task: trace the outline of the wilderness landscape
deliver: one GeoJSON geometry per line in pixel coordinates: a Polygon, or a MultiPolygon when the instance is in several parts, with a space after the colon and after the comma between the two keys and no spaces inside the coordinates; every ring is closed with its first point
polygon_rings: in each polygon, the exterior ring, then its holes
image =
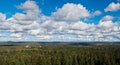
{"type": "Polygon", "coordinates": [[[0,65],[120,65],[120,0],[0,0],[0,65]]]}
{"type": "Polygon", "coordinates": [[[27,43],[19,43],[16,42],[12,43],[1,43],[0,48],[0,65],[120,65],[120,44],[118,43],[50,43],[46,42],[42,43],[37,43],[33,42],[27,43]]]}

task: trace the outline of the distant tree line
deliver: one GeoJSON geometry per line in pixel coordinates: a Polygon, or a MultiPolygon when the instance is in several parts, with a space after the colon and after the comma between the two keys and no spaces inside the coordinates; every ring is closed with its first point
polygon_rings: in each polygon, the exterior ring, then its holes
{"type": "Polygon", "coordinates": [[[46,46],[41,48],[37,47],[27,48],[19,47],[20,46],[16,47],[0,47],[0,65],[120,65],[120,48],[108,48],[92,47],[79,47],[75,46],[77,47],[61,46],[46,46]]]}

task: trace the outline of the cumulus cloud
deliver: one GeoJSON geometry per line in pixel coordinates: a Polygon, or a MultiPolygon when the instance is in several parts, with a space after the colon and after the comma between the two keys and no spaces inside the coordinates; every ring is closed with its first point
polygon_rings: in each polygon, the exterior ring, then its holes
{"type": "Polygon", "coordinates": [[[6,15],[1,13],[0,12],[0,17],[1,19],[0,20],[4,22],[0,23],[0,30],[4,32],[13,33],[13,34],[9,35],[13,37],[14,36],[18,37],[19,35],[17,33],[26,34],[33,34],[34,32],[33,30],[33,33],[29,33],[29,31],[36,29],[37,29],[41,28],[39,23],[41,22],[40,19],[41,11],[36,3],[36,2],[28,0],[28,2],[27,0],[24,4],[23,2],[20,6],[18,6],[19,9],[23,9],[24,13],[17,13],[19,12],[16,13],[10,18],[6,20],[6,15]],[[15,32],[16,34],[14,34],[15,32]]]}
{"type": "Polygon", "coordinates": [[[42,21],[40,19],[41,11],[37,5],[36,2],[32,1],[28,1],[30,0],[26,1],[27,2],[23,3],[19,6],[18,7],[19,9],[23,9],[25,11],[24,15],[23,13],[15,13],[11,18],[7,19],[7,23],[12,24],[10,25],[9,25],[11,33],[12,32],[17,32],[26,33],[30,30],[36,29],[40,28],[40,24],[38,24],[42,21]]]}
{"type": "Polygon", "coordinates": [[[106,6],[105,10],[104,8],[105,12],[111,11],[115,11],[120,10],[120,3],[115,3],[113,2],[109,4],[107,8],[106,6]]]}
{"type": "Polygon", "coordinates": [[[91,15],[93,16],[97,16],[101,14],[102,14],[102,12],[98,10],[97,10],[91,15]]]}
{"type": "Polygon", "coordinates": [[[109,15],[107,15],[103,17],[102,20],[103,21],[109,21],[113,20],[114,17],[109,15]]]}
{"type": "Polygon", "coordinates": [[[23,13],[16,12],[11,18],[7,19],[6,20],[6,15],[2,13],[0,13],[0,36],[2,36],[1,33],[10,33],[6,36],[10,36],[11,39],[8,40],[19,40],[27,41],[25,40],[40,41],[76,41],[107,41],[112,40],[119,41],[120,39],[120,23],[116,22],[113,22],[114,17],[109,15],[104,16],[99,22],[98,24],[88,23],[86,23],[80,19],[84,18],[92,16],[90,15],[97,16],[101,14],[101,11],[97,10],[93,13],[90,13],[83,5],[79,4],[68,3],[64,5],[63,6],[62,8],[58,8],[56,12],[53,12],[51,16],[48,16],[42,15],[41,9],[38,6],[35,1],[33,1],[27,0],[26,2],[21,4],[18,8],[23,10],[25,12],[23,13]]]}
{"type": "MultiPolygon", "coordinates": [[[[98,25],[99,32],[97,33],[99,33],[104,36],[102,37],[107,40],[119,40],[120,39],[119,35],[120,29],[119,23],[117,22],[113,22],[112,19],[113,21],[113,17],[109,15],[107,15],[103,17],[100,21],[98,25]]],[[[98,37],[98,39],[99,39],[99,38],[98,37]]]]}
{"type": "Polygon", "coordinates": [[[17,7],[21,9],[23,9],[28,15],[32,14],[31,15],[33,14],[36,15],[40,15],[38,14],[42,12],[41,11],[35,1],[31,1],[30,0],[26,1],[25,3],[23,3],[19,6],[17,7]]]}
{"type": "Polygon", "coordinates": [[[114,21],[112,21],[114,17],[109,15],[104,16],[101,20],[100,19],[99,26],[108,28],[113,27],[115,23],[112,22],[114,21]]]}
{"type": "Polygon", "coordinates": [[[83,5],[79,4],[68,3],[66,4],[61,8],[58,8],[56,12],[52,13],[52,17],[53,16],[55,20],[60,21],[78,21],[82,18],[87,17],[90,15],[89,12],[83,5]]]}

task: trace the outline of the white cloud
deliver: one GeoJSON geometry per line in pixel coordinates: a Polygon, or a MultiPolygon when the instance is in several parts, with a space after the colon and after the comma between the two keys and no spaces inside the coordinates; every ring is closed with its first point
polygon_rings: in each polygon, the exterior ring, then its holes
{"type": "Polygon", "coordinates": [[[106,27],[109,28],[113,26],[113,22],[111,21],[102,21],[98,24],[102,27],[106,27]]]}
{"type": "Polygon", "coordinates": [[[46,22],[45,20],[43,24],[41,24],[42,27],[47,29],[48,34],[60,33],[64,33],[62,32],[69,28],[69,24],[67,22],[63,21],[58,21],[60,22],[53,20],[46,20],[46,22]]]}
{"type": "Polygon", "coordinates": [[[23,3],[19,6],[18,7],[19,9],[23,9],[25,13],[24,14],[22,13],[17,13],[13,15],[14,16],[8,19],[7,20],[8,26],[6,26],[10,28],[9,32],[10,31],[13,32],[17,32],[26,33],[26,35],[28,31],[31,30],[40,28],[40,24],[38,24],[42,21],[40,19],[41,11],[35,1],[29,1],[31,0],[26,1],[25,3],[23,3]]]}
{"type": "Polygon", "coordinates": [[[111,11],[115,11],[120,10],[120,3],[115,3],[113,2],[109,4],[107,8],[103,9],[105,10],[105,12],[111,11]]]}
{"type": "Polygon", "coordinates": [[[114,17],[109,15],[107,15],[103,17],[102,20],[103,21],[109,21],[113,20],[114,17]]]}
{"type": "Polygon", "coordinates": [[[41,12],[39,9],[39,8],[35,1],[31,1],[30,0],[26,1],[25,3],[23,3],[19,6],[18,7],[18,8],[23,9],[28,13],[30,12],[34,13],[33,12],[36,14],[41,12]]]}
{"type": "Polygon", "coordinates": [[[36,29],[32,29],[28,31],[28,34],[31,34],[37,36],[38,35],[47,34],[47,33],[46,29],[41,27],[41,28],[36,29]]]}
{"type": "Polygon", "coordinates": [[[0,22],[1,22],[5,21],[6,17],[6,15],[1,13],[0,14],[0,22]]]}
{"type": "Polygon", "coordinates": [[[14,33],[9,36],[14,37],[15,37],[19,38],[23,35],[20,33],[14,33]]]}
{"type": "Polygon", "coordinates": [[[100,19],[99,26],[109,28],[115,25],[114,24],[112,21],[114,17],[109,15],[104,16],[101,20],[100,19]]]}
{"type": "Polygon", "coordinates": [[[53,16],[55,20],[60,21],[78,21],[82,18],[87,17],[90,15],[89,12],[83,5],[79,4],[68,3],[66,4],[61,8],[58,8],[56,12],[52,13],[52,17],[53,16]]]}
{"type": "Polygon", "coordinates": [[[97,16],[101,14],[102,14],[102,12],[98,10],[97,10],[91,15],[93,16],[97,16]]]}
{"type": "Polygon", "coordinates": [[[39,15],[40,15],[41,11],[35,1],[28,1],[30,0],[26,1],[27,2],[23,3],[19,6],[17,7],[24,10],[26,14],[25,16],[23,14],[19,14],[19,16],[20,16],[27,17],[24,19],[29,20],[34,20],[38,19],[39,15]]]}
{"type": "Polygon", "coordinates": [[[14,15],[12,16],[17,20],[23,20],[23,21],[26,19],[26,15],[21,13],[17,13],[14,15]]]}
{"type": "Polygon", "coordinates": [[[75,29],[81,30],[85,30],[95,25],[93,24],[89,24],[79,21],[81,22],[77,22],[72,25],[72,28],[75,29]]]}

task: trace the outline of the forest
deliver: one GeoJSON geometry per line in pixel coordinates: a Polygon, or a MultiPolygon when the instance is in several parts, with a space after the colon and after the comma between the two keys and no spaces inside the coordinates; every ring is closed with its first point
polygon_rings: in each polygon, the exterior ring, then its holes
{"type": "Polygon", "coordinates": [[[1,44],[0,49],[0,65],[120,65],[120,46],[116,47],[118,45],[114,46],[112,44],[112,47],[108,46],[91,46],[87,45],[89,46],[75,45],[63,45],[65,44],[58,45],[52,44],[54,45],[50,44],[47,44],[49,45],[29,45],[25,46],[27,45],[7,46],[2,46],[1,44]]]}

